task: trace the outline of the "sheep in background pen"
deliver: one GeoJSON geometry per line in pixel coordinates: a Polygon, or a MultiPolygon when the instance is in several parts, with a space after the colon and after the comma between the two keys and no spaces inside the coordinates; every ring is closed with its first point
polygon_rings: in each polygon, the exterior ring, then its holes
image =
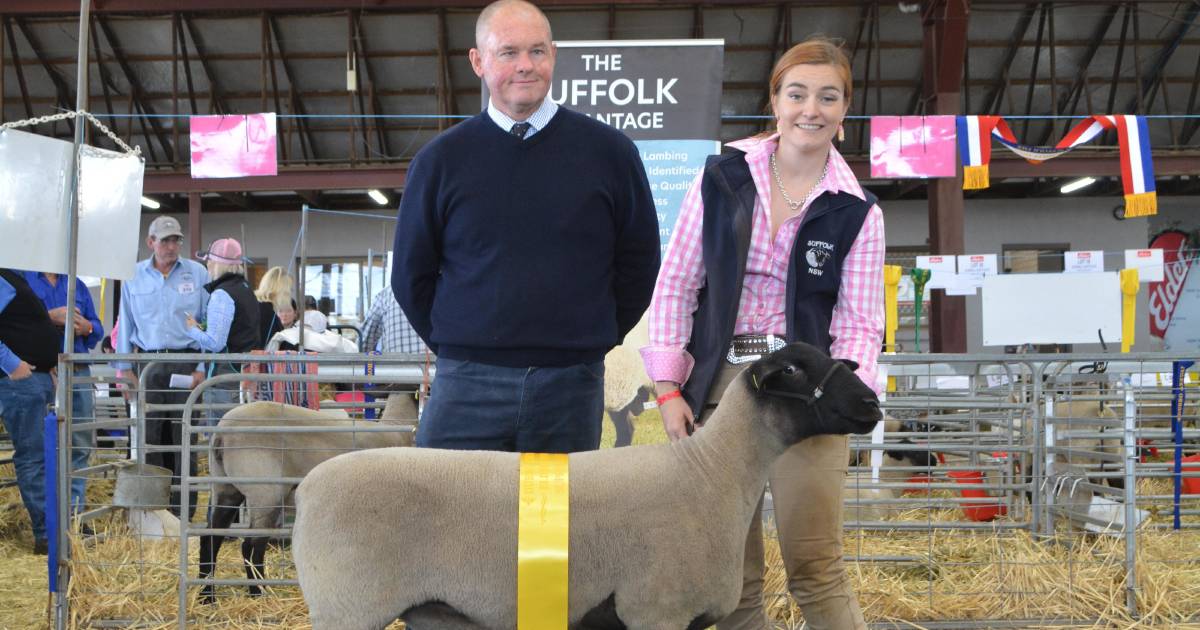
{"type": "MultiPolygon", "coordinates": [[[[1103,401],[1075,400],[1056,400],[1053,406],[1054,417],[1061,419],[1056,424],[1056,446],[1074,451],[1055,454],[1055,462],[1063,464],[1076,464],[1087,468],[1089,464],[1098,464],[1100,473],[1105,474],[1124,471],[1123,463],[1110,461],[1108,457],[1123,457],[1123,429],[1111,425],[1122,417],[1103,401]],[[1112,432],[1113,438],[1077,437],[1061,434],[1067,431],[1112,432]]],[[[1097,481],[1118,489],[1124,489],[1124,477],[1110,477],[1097,481]]]]}
{"type": "MultiPolygon", "coordinates": [[[[905,445],[915,445],[909,438],[902,438],[892,444],[852,444],[849,462],[850,468],[859,467],[863,472],[851,471],[847,477],[843,501],[844,505],[844,521],[851,522],[881,521],[886,516],[896,512],[901,506],[879,502],[899,498],[904,491],[897,488],[879,487],[879,483],[901,483],[918,474],[930,474],[938,462],[935,453],[930,450],[899,450],[887,448],[896,444],[905,445]],[[872,479],[870,451],[883,449],[883,460],[879,474],[878,482],[872,479]]],[[[908,432],[915,424],[885,417],[885,433],[908,432]]]]}
{"type": "MultiPolygon", "coordinates": [[[[678,442],[570,454],[569,628],[635,628],[646,630],[705,628],[733,611],[739,597],[745,540],[772,462],[788,448],[811,434],[868,432],[881,417],[875,394],[853,375],[854,366],[829,358],[811,345],[793,344],[753,364],[730,384],[712,418],[695,434],[678,442]]],[[[384,449],[345,454],[317,466],[299,487],[292,549],[314,630],[382,628],[398,617],[418,628],[463,629],[516,627],[517,528],[519,455],[515,453],[421,449],[384,449]]]]}
{"type": "MultiPolygon", "coordinates": [[[[321,462],[351,450],[413,445],[412,430],[392,432],[237,433],[214,433],[210,445],[209,466],[212,477],[303,477],[321,462]]],[[[208,528],[228,528],[236,518],[239,506],[245,504],[250,521],[249,527],[257,529],[274,527],[295,484],[243,484],[218,482],[213,484],[208,528]]],[[[259,401],[241,405],[228,411],[217,427],[291,426],[338,427],[372,426],[376,423],[350,420],[343,411],[320,411],[272,402],[259,401]]],[[[415,427],[417,412],[415,398],[410,394],[391,394],[388,399],[379,424],[415,427]]],[[[268,537],[245,537],[241,550],[248,579],[262,578],[268,537]]],[[[211,577],[224,536],[203,535],[200,542],[199,579],[211,577]]],[[[214,600],[214,586],[204,585],[201,592],[201,602],[210,603],[214,600]]],[[[261,595],[261,588],[252,584],[248,589],[251,595],[261,595]]]]}

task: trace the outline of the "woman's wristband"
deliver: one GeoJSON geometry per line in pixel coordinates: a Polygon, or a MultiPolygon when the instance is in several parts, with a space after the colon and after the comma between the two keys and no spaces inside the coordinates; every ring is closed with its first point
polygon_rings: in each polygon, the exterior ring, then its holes
{"type": "Polygon", "coordinates": [[[676,398],[680,398],[682,395],[682,390],[677,389],[658,396],[657,395],[656,402],[660,407],[666,402],[676,398]]]}

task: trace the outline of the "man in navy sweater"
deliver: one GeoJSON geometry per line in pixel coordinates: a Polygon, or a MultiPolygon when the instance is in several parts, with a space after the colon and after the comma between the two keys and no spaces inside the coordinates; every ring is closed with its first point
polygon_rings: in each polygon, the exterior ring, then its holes
{"type": "Polygon", "coordinates": [[[410,164],[399,210],[392,279],[393,292],[416,331],[438,357],[436,380],[415,439],[418,446],[532,452],[571,452],[598,448],[603,410],[603,357],[638,322],[649,302],[659,265],[658,223],[648,183],[636,146],[620,132],[583,115],[560,107],[548,98],[556,51],[547,18],[533,5],[519,0],[500,0],[483,9],[476,26],[476,46],[469,53],[473,69],[486,83],[491,96],[486,111],[450,129],[424,147],[410,164]]]}

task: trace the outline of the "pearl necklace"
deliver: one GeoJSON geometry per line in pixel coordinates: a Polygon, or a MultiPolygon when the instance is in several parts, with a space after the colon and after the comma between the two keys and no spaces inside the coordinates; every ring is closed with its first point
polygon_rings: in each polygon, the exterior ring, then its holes
{"type": "Polygon", "coordinates": [[[828,158],[820,176],[806,194],[800,201],[794,201],[785,189],[776,161],[775,152],[770,155],[770,166],[780,192],[786,204],[788,205],[791,212],[796,212],[813,193],[826,177],[828,172],[828,158]]]}

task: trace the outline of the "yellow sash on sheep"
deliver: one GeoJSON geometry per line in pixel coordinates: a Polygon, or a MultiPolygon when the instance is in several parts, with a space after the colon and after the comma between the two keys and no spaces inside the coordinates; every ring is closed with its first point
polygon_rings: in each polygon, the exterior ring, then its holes
{"type": "Polygon", "coordinates": [[[568,455],[562,454],[524,453],[520,456],[518,532],[517,614],[518,630],[561,630],[568,626],[568,570],[569,492],[568,455]]]}

